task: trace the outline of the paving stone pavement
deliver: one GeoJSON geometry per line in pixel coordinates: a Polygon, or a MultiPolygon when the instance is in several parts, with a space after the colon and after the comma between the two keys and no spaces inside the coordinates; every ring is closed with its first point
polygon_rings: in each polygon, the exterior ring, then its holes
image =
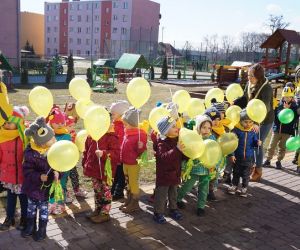
{"type": "Polygon", "coordinates": [[[186,198],[189,204],[183,212],[184,217],[181,221],[177,222],[167,217],[167,224],[163,225],[155,224],[152,219],[153,205],[146,201],[154,186],[142,186],[143,192],[140,203],[142,210],[131,215],[127,215],[119,211],[120,203],[114,202],[111,213],[112,221],[99,225],[89,222],[85,217],[86,212],[94,208],[94,204],[92,196],[86,199],[75,202],[68,207],[67,214],[55,218],[51,216],[47,229],[48,238],[39,244],[30,239],[24,239],[20,237],[20,232],[13,228],[6,232],[0,232],[0,250],[19,249],[70,249],[74,250],[81,249],[175,249],[279,249],[300,249],[300,177],[295,171],[296,167],[291,163],[293,155],[289,153],[283,163],[284,170],[276,170],[272,168],[264,169],[263,180],[259,183],[250,183],[248,199],[237,196],[231,196],[225,193],[226,187],[221,184],[217,194],[218,201],[208,203],[206,210],[206,216],[200,218],[195,215],[196,197],[193,193],[186,198]]]}

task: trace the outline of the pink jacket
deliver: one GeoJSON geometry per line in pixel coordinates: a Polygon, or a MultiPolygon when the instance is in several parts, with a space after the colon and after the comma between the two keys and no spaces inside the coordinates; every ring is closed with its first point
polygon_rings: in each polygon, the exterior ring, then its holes
{"type": "Polygon", "coordinates": [[[23,163],[23,145],[22,141],[19,136],[18,138],[17,138],[13,140],[1,143],[0,144],[0,181],[12,184],[22,184],[23,182],[22,161],[23,163]]]}

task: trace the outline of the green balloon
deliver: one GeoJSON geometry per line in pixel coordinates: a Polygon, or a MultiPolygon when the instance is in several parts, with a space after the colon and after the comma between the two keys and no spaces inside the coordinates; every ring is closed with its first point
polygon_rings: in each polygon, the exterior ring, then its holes
{"type": "Polygon", "coordinates": [[[291,151],[295,151],[299,149],[297,148],[300,148],[300,137],[298,136],[294,137],[292,137],[287,140],[286,145],[287,150],[291,151]]]}
{"type": "Polygon", "coordinates": [[[294,119],[294,111],[290,109],[284,109],[279,112],[278,117],[279,121],[284,124],[288,124],[292,122],[294,119]]]}

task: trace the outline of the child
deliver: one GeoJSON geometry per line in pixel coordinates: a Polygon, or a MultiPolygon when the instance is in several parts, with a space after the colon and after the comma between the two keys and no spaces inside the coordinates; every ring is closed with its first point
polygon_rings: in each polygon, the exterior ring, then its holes
{"type": "Polygon", "coordinates": [[[146,150],[147,134],[142,130],[138,128],[138,116],[140,111],[131,107],[130,109],[126,111],[122,117],[124,124],[125,130],[125,134],[123,142],[121,148],[121,161],[123,164],[123,169],[125,177],[127,184],[127,198],[124,205],[119,208],[125,213],[130,213],[140,209],[138,201],[139,199],[139,183],[138,183],[140,167],[137,162],[138,157],[146,150]]]}
{"type": "Polygon", "coordinates": [[[267,151],[266,155],[266,159],[264,163],[263,162],[263,167],[270,167],[271,163],[270,161],[273,157],[275,153],[276,148],[278,145],[278,152],[276,164],[275,169],[282,169],[281,160],[284,158],[286,150],[286,142],[290,137],[295,135],[295,131],[297,130],[298,120],[297,109],[297,105],[294,99],[294,91],[289,87],[284,87],[282,94],[282,98],[279,105],[275,110],[275,118],[273,124],[273,131],[267,151]],[[279,121],[278,114],[285,109],[291,109],[294,113],[294,117],[293,121],[288,124],[283,124],[279,121]]]}
{"type": "Polygon", "coordinates": [[[178,144],[179,129],[176,127],[176,123],[174,119],[170,117],[164,117],[158,121],[157,125],[160,135],[158,142],[156,154],[156,185],[154,201],[154,214],[153,218],[157,223],[162,224],[166,222],[166,219],[164,218],[165,206],[167,198],[169,202],[170,215],[173,219],[178,220],[182,219],[182,214],[177,210],[177,206],[176,202],[177,196],[177,188],[180,183],[181,169],[181,163],[183,155],[179,149],[182,147],[178,144]]]}
{"type": "Polygon", "coordinates": [[[110,185],[107,180],[107,176],[105,172],[105,166],[108,156],[111,160],[112,176],[114,176],[116,169],[117,164],[119,163],[120,149],[118,137],[114,131],[111,124],[110,130],[104,135],[97,142],[88,137],[85,144],[85,150],[83,154],[83,158],[82,162],[83,170],[84,175],[92,178],[93,189],[95,193],[94,197],[95,201],[95,209],[92,213],[87,216],[92,222],[97,223],[101,223],[110,220],[109,211],[110,213],[112,198],[111,189],[110,185]]]}
{"type": "MultiPolygon", "coordinates": [[[[121,100],[111,104],[110,110],[112,117],[114,129],[117,136],[118,136],[119,142],[120,147],[121,147],[124,137],[124,124],[122,120],[122,116],[127,109],[128,111],[129,105],[130,104],[126,101],[121,100]]],[[[124,200],[125,178],[123,170],[123,165],[119,162],[117,166],[116,173],[113,184],[111,190],[113,196],[113,200],[124,200]]]]}
{"type": "Polygon", "coordinates": [[[233,174],[232,185],[228,189],[228,194],[234,194],[237,192],[240,179],[242,177],[242,189],[239,196],[247,197],[247,189],[250,177],[250,170],[254,163],[254,148],[261,145],[261,141],[258,140],[257,135],[253,130],[253,125],[254,123],[248,116],[245,109],[240,112],[240,123],[236,125],[233,131],[238,137],[238,147],[231,158],[233,165],[233,174]]]}
{"type": "MultiPolygon", "coordinates": [[[[70,175],[71,182],[75,196],[85,198],[87,195],[87,191],[83,190],[85,189],[80,188],[79,177],[79,176],[76,165],[74,168],[70,170],[69,177],[70,175]]],[[[75,118],[71,116],[67,116],[66,119],[66,128],[71,136],[71,140],[75,143],[76,136],[76,132],[74,128],[76,123],[76,119],[75,118]]],[[[67,197],[71,197],[71,196],[68,190],[67,193],[67,197]]]]}
{"type": "Polygon", "coordinates": [[[18,230],[22,230],[26,227],[27,201],[27,196],[21,191],[23,180],[22,166],[23,158],[23,152],[29,142],[24,134],[25,127],[24,122],[24,117],[30,112],[26,106],[20,107],[15,106],[12,114],[0,129],[0,181],[3,187],[7,189],[7,198],[6,217],[4,223],[0,225],[0,231],[5,231],[15,224],[15,214],[17,198],[19,198],[21,209],[21,217],[19,226],[17,228],[18,230]]]}
{"type": "MultiPolygon", "coordinates": [[[[179,208],[183,208],[186,206],[182,200],[186,194],[191,191],[195,183],[198,181],[198,190],[197,213],[198,216],[205,216],[205,210],[204,210],[206,203],[209,191],[209,187],[210,177],[209,169],[201,165],[200,161],[196,159],[197,160],[193,160],[193,167],[191,171],[191,178],[184,182],[182,186],[178,192],[177,204],[179,208]]],[[[204,115],[196,116],[196,128],[197,132],[201,135],[204,140],[209,139],[216,140],[215,136],[211,134],[212,130],[212,121],[208,116],[204,115]]]]}
{"type": "MultiPolygon", "coordinates": [[[[66,127],[66,123],[65,114],[58,108],[54,108],[51,112],[48,118],[49,122],[49,123],[55,134],[56,141],[65,140],[71,141],[71,136],[68,131],[66,127]]],[[[61,183],[64,193],[64,200],[56,203],[53,198],[51,198],[49,204],[50,202],[49,212],[52,214],[56,214],[54,215],[60,214],[65,212],[65,203],[70,203],[73,201],[72,197],[68,196],[67,193],[67,181],[69,174],[70,171],[66,172],[61,173],[60,183],[61,183]]]]}
{"type": "Polygon", "coordinates": [[[47,125],[43,117],[38,117],[35,122],[31,124],[29,128],[25,130],[25,135],[32,138],[24,153],[23,172],[24,179],[22,189],[23,193],[27,195],[28,203],[26,225],[26,229],[20,234],[25,238],[33,234],[35,241],[40,241],[46,238],[46,230],[48,219],[48,205],[50,185],[54,179],[58,182],[58,173],[51,171],[50,167],[47,161],[46,155],[48,150],[56,141],[53,130],[47,125]],[[34,232],[36,227],[36,220],[37,208],[39,211],[39,230],[34,235],[34,232]]]}

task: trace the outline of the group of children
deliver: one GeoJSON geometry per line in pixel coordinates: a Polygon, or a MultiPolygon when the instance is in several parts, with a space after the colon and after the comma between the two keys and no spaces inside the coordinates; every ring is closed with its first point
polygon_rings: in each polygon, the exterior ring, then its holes
{"type": "MultiPolygon", "coordinates": [[[[7,191],[7,200],[6,219],[0,226],[1,231],[6,230],[15,224],[16,201],[18,196],[21,207],[21,219],[18,227],[22,232],[23,237],[33,236],[36,241],[45,239],[49,213],[57,214],[65,212],[65,204],[73,200],[67,189],[67,182],[70,177],[76,196],[86,197],[86,191],[80,188],[78,173],[76,167],[68,172],[60,173],[52,170],[47,161],[47,153],[49,149],[56,141],[63,140],[74,141],[76,136],[74,128],[77,119],[69,116],[55,105],[46,119],[40,117],[26,127],[25,120],[29,110],[25,107],[14,107],[13,114],[6,118],[0,130],[0,183],[7,191]],[[50,187],[53,182],[60,182],[65,197],[61,200],[57,200],[49,194],[50,187]],[[37,210],[39,214],[39,222],[37,227],[37,210]]],[[[247,189],[249,181],[251,168],[255,161],[254,148],[261,146],[261,142],[253,129],[254,122],[248,117],[246,110],[242,110],[240,114],[240,122],[232,129],[230,121],[225,117],[226,103],[218,103],[212,99],[212,107],[208,108],[203,115],[199,115],[194,119],[195,129],[204,140],[210,139],[215,141],[226,132],[232,131],[238,137],[238,147],[231,155],[225,156],[212,168],[205,167],[199,159],[189,160],[183,153],[185,146],[178,139],[180,129],[185,122],[182,116],[178,114],[178,106],[172,102],[166,105],[170,115],[162,118],[157,122],[158,132],[152,131],[151,136],[156,164],[156,184],[154,194],[154,221],[160,224],[165,223],[166,201],[169,208],[169,214],[173,219],[178,220],[182,219],[182,214],[179,210],[185,207],[184,197],[194,186],[198,182],[197,216],[204,216],[207,200],[216,200],[215,191],[225,169],[229,195],[239,193],[242,197],[247,197],[247,189]],[[182,174],[192,165],[190,176],[182,181],[182,174]],[[229,168],[233,170],[233,176],[231,180],[229,168]],[[242,189],[237,188],[242,178],[242,189]]],[[[111,125],[106,134],[96,141],[89,136],[85,143],[85,149],[82,160],[83,174],[91,179],[94,192],[95,210],[87,215],[88,219],[95,223],[103,223],[110,219],[109,214],[113,200],[123,202],[119,209],[125,213],[131,213],[140,209],[139,204],[139,180],[140,166],[138,162],[147,149],[147,129],[141,128],[138,122],[140,111],[129,106],[128,101],[117,101],[110,106],[111,125]],[[124,189],[128,192],[124,198],[124,189]],[[109,170],[113,178],[113,183],[110,177],[109,170]]],[[[264,166],[269,165],[274,153],[274,145],[279,145],[278,160],[275,167],[281,168],[280,162],[284,156],[286,139],[295,134],[298,124],[297,106],[293,97],[295,91],[290,84],[284,88],[281,101],[276,109],[277,113],[286,108],[291,108],[295,113],[295,118],[291,124],[281,124],[277,118],[274,122],[272,137],[264,166]]]]}

